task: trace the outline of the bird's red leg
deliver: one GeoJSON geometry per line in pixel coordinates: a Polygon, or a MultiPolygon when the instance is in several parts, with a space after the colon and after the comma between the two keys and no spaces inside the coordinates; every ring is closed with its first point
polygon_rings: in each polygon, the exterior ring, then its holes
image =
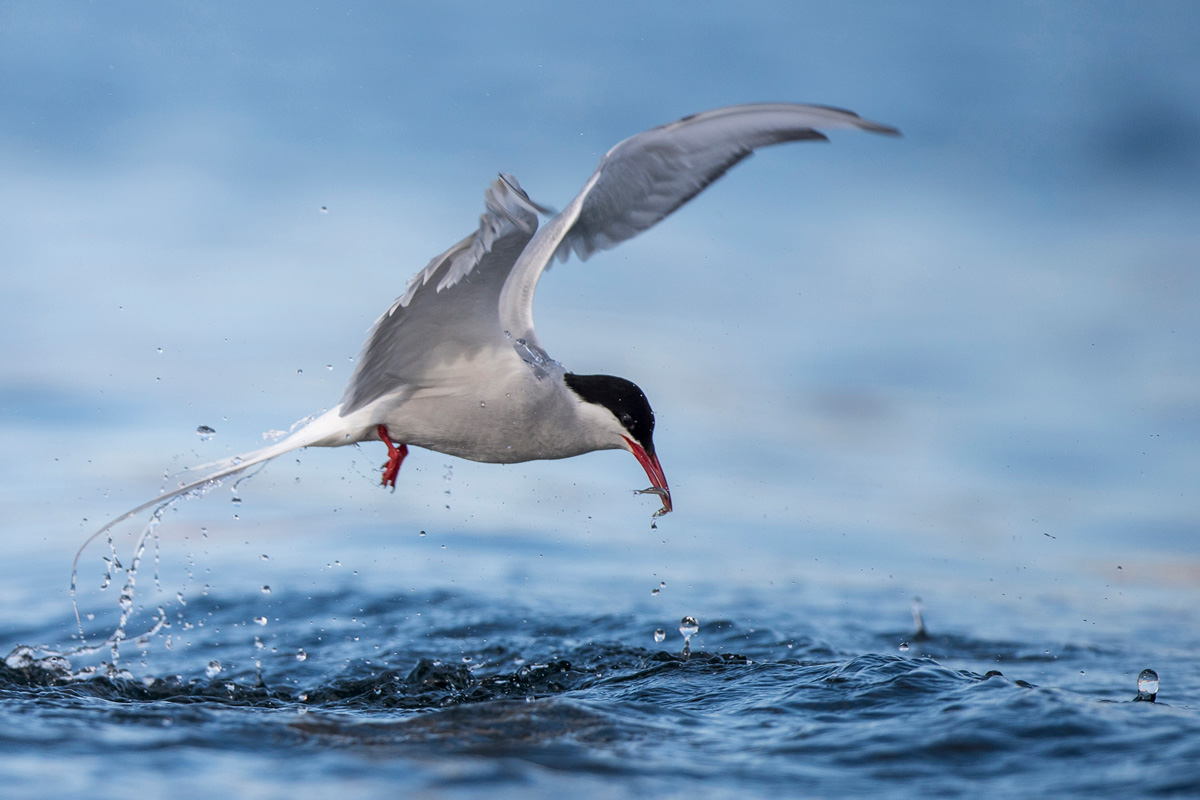
{"type": "Polygon", "coordinates": [[[390,485],[394,489],[398,473],[402,463],[408,454],[407,444],[401,443],[398,448],[391,438],[385,425],[379,424],[377,428],[377,434],[387,447],[388,451],[388,460],[383,469],[382,485],[386,486],[390,485]]]}

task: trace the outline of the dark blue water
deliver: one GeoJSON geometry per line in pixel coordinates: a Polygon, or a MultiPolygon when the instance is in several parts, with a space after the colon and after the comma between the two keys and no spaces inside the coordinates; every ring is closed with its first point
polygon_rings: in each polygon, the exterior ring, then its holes
{"type": "MultiPolygon", "coordinates": [[[[569,542],[522,544],[514,531],[467,538],[433,532],[396,542],[364,529],[344,562],[293,567],[287,553],[249,555],[255,543],[205,557],[181,557],[170,540],[160,543],[160,586],[155,588],[149,547],[115,668],[108,648],[65,664],[41,653],[13,653],[0,671],[0,780],[14,796],[29,796],[41,785],[97,797],[155,796],[206,797],[223,790],[242,797],[392,796],[429,791],[437,795],[740,796],[1170,796],[1200,792],[1200,681],[1192,616],[1146,585],[1113,576],[1099,626],[1070,594],[1014,579],[1007,588],[1030,591],[1017,617],[1003,598],[980,599],[951,581],[922,602],[925,634],[914,628],[909,597],[888,575],[847,580],[835,567],[806,569],[789,581],[640,582],[618,573],[603,581],[580,580],[588,561],[614,564],[613,551],[569,542]],[[468,548],[470,563],[490,562],[502,577],[479,583],[448,578],[437,555],[468,548]],[[1149,666],[1162,677],[1157,702],[1135,702],[1138,672],[1149,666]],[[685,656],[679,621],[694,613],[699,627],[685,656]],[[392,561],[422,561],[425,577],[388,568],[392,561]],[[176,597],[169,560],[188,572],[176,597]],[[167,620],[158,633],[138,639],[157,616],[167,620]],[[95,673],[71,676],[86,663],[95,673]]],[[[34,602],[0,631],[4,645],[77,644],[69,602],[34,602]]],[[[107,590],[82,592],[85,629],[93,643],[111,631],[122,572],[107,590]]],[[[37,594],[49,575],[27,574],[9,585],[37,594]]]]}

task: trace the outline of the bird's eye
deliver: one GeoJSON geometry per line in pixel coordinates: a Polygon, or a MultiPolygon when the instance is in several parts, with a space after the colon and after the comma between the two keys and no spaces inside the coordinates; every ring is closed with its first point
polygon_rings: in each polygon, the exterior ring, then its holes
{"type": "Polygon", "coordinates": [[[620,416],[619,420],[622,425],[628,429],[633,425],[633,418],[627,413],[620,416]]]}

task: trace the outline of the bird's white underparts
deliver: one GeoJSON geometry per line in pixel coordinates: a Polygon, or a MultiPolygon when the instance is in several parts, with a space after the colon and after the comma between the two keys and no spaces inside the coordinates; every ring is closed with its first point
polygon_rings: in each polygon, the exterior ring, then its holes
{"type": "Polygon", "coordinates": [[[554,257],[565,261],[572,252],[582,260],[643,232],[673,212],[758,148],[783,142],[826,139],[823,130],[856,129],[895,136],[897,129],[860,118],[852,112],[823,106],[775,103],[732,106],[692,115],[627,138],[606,153],[579,193],[557,214],[533,202],[512,175],[503,174],[488,187],[478,229],[429,262],[373,326],[340,403],[279,442],[239,456],[190,469],[202,474],[110,521],[87,541],[134,515],[290,451],[311,446],[333,447],[380,439],[388,449],[382,484],[394,486],[409,445],[481,462],[506,463],[566,458],[598,450],[622,449],[634,454],[663,505],[655,516],[672,511],[671,493],[653,443],[654,413],[641,389],[625,378],[572,373],[545,351],[534,329],[532,306],[537,283],[554,257]]]}

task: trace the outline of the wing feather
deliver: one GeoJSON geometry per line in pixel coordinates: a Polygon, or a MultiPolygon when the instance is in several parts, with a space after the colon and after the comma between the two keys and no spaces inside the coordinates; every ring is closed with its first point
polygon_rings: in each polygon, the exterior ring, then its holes
{"type": "Polygon", "coordinates": [[[531,202],[514,177],[502,174],[485,192],[486,209],[475,232],[435,258],[411,279],[405,291],[373,325],[342,400],[341,416],[346,416],[384,395],[403,391],[430,374],[432,365],[486,347],[508,347],[498,321],[498,298],[511,268],[537,228],[539,206],[531,202]]]}
{"type": "Polygon", "coordinates": [[[553,257],[565,260],[572,251],[582,260],[645,231],[689,201],[758,148],[790,141],[825,140],[822,130],[850,128],[897,136],[897,129],[864,119],[850,111],[822,106],[774,103],[731,106],[697,114],[643,132],[621,141],[607,153],[575,199],[540,229],[516,263],[501,297],[500,317],[507,330],[535,344],[531,304],[537,283],[553,257]]]}
{"type": "Polygon", "coordinates": [[[759,148],[784,142],[828,139],[820,129],[855,128],[892,135],[899,133],[894,128],[865,120],[852,112],[828,107],[785,104],[752,104],[723,108],[697,114],[648,130],[620,142],[605,155],[595,172],[598,178],[585,198],[578,217],[556,253],[564,261],[572,250],[583,261],[599,250],[608,249],[643,232],[679,208],[759,148]]]}

